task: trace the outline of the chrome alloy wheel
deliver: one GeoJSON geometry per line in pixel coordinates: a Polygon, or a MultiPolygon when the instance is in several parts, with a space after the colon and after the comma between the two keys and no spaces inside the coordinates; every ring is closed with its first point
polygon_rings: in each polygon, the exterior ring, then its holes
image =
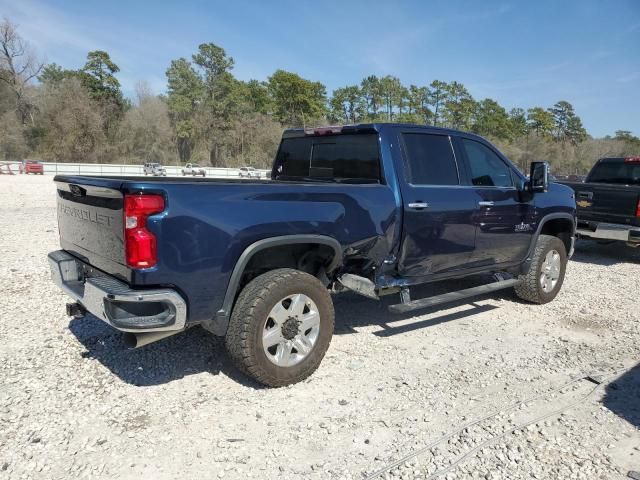
{"type": "Polygon", "coordinates": [[[544,293],[549,293],[553,291],[559,280],[561,269],[561,255],[555,250],[550,250],[547,254],[541,266],[540,279],[540,284],[544,293]]]}
{"type": "Polygon", "coordinates": [[[262,337],[264,351],[268,359],[277,366],[284,367],[290,367],[299,363],[311,352],[317,341],[320,330],[320,314],[316,305],[311,298],[303,294],[293,294],[282,299],[272,308],[265,322],[262,337]]]}

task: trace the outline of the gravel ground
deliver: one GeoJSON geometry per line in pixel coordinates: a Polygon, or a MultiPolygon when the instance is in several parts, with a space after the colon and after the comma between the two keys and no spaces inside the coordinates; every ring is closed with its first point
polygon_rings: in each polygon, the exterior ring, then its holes
{"type": "Polygon", "coordinates": [[[237,373],[226,357],[221,340],[197,328],[135,351],[125,350],[120,334],[93,317],[70,321],[63,312],[67,298],[50,282],[46,254],[58,246],[55,212],[55,190],[51,177],[0,176],[0,248],[3,258],[0,269],[0,478],[212,478],[363,479],[412,453],[416,454],[380,478],[424,479],[470,451],[465,460],[442,478],[520,479],[545,478],[623,479],[629,470],[640,470],[640,250],[581,242],[569,266],[563,291],[555,301],[542,307],[520,303],[510,291],[416,316],[395,317],[386,312],[385,305],[346,293],[336,297],[336,329],[332,344],[319,370],[305,383],[282,389],[262,389],[237,373]],[[583,374],[619,370],[613,381],[584,398],[597,385],[584,379],[556,392],[552,390],[583,374]],[[504,410],[430,447],[436,439],[497,410],[504,410]],[[540,418],[570,404],[576,404],[562,413],[540,418]],[[538,396],[510,410],[516,401],[538,396]]]}

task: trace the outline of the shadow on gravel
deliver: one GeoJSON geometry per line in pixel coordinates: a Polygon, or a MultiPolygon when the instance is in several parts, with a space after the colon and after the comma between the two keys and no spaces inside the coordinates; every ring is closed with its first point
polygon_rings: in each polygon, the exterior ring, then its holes
{"type": "Polygon", "coordinates": [[[636,248],[630,247],[622,242],[617,242],[602,244],[595,241],[583,240],[578,240],[575,247],[575,251],[571,261],[607,266],[615,265],[621,263],[631,263],[640,264],[640,247],[636,248]]]}
{"type": "Polygon", "coordinates": [[[235,381],[251,388],[258,389],[263,387],[243,375],[234,367],[226,355],[223,339],[213,335],[201,328],[192,328],[187,331],[137,349],[129,349],[125,346],[122,334],[90,314],[83,318],[72,320],[69,325],[70,330],[87,350],[83,356],[97,360],[126,383],[142,387],[163,384],[194,374],[205,372],[215,375],[222,373],[235,381]]]}
{"type": "MultiPolygon", "coordinates": [[[[357,333],[356,328],[373,325],[383,327],[382,331],[375,332],[376,336],[387,337],[435,326],[442,323],[458,320],[499,308],[493,305],[480,305],[475,302],[479,300],[493,298],[515,299],[515,295],[512,290],[508,289],[490,294],[430,308],[417,310],[403,314],[394,314],[387,311],[388,306],[399,302],[399,295],[395,294],[384,297],[379,301],[369,299],[350,292],[345,292],[334,297],[336,316],[335,334],[350,334],[357,333]],[[416,321],[409,323],[404,322],[396,327],[392,323],[426,315],[430,315],[443,310],[442,315],[425,319],[416,318],[416,321]],[[447,312],[452,308],[466,305],[471,308],[455,312],[447,312]]],[[[460,289],[467,288],[483,283],[483,279],[463,279],[419,286],[411,288],[412,298],[416,299],[460,289]]]]}
{"type": "Polygon", "coordinates": [[[640,427],[640,363],[606,387],[604,398],[602,402],[604,406],[614,413],[628,422],[635,427],[640,427]]]}

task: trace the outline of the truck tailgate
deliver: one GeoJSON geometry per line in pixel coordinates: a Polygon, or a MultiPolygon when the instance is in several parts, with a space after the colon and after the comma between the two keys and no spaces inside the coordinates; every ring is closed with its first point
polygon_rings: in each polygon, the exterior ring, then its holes
{"type": "Polygon", "coordinates": [[[635,216],[638,200],[638,189],[633,187],[628,187],[624,186],[589,183],[583,184],[572,184],[571,186],[575,189],[576,195],[576,202],[578,210],[578,217],[582,220],[605,221],[612,223],[627,223],[628,219],[635,216]]]}
{"type": "Polygon", "coordinates": [[[128,269],[125,264],[123,236],[123,194],[119,189],[103,186],[90,185],[81,183],[72,183],[62,180],[56,180],[57,196],[58,222],[61,246],[70,253],[91,265],[120,277],[126,278],[128,269]]]}

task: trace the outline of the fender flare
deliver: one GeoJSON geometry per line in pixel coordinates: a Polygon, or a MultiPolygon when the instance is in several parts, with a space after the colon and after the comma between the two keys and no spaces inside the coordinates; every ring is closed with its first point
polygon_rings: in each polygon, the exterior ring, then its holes
{"type": "Polygon", "coordinates": [[[532,236],[531,242],[523,265],[523,273],[525,273],[529,270],[530,264],[538,238],[545,224],[551,220],[560,219],[569,220],[573,226],[571,233],[571,246],[570,251],[566,253],[570,259],[573,253],[573,245],[575,241],[575,235],[577,224],[575,216],[567,212],[557,212],[545,215],[540,221],[535,233],[532,236]]]}
{"type": "Polygon", "coordinates": [[[268,248],[286,245],[307,244],[325,245],[331,247],[334,252],[334,257],[330,263],[326,268],[326,272],[330,273],[342,264],[343,257],[342,246],[335,238],[324,235],[308,234],[294,234],[267,238],[255,242],[248,246],[239,257],[231,274],[221,309],[216,312],[215,317],[209,324],[202,325],[217,335],[225,335],[242,275],[247,265],[253,256],[260,251],[268,248]]]}

